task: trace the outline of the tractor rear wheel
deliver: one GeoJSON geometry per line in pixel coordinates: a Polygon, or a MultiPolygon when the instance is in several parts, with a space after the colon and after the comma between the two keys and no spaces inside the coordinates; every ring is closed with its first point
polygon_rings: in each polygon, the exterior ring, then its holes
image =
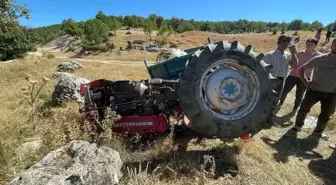
{"type": "Polygon", "coordinates": [[[236,138],[248,133],[254,134],[258,132],[263,128],[265,117],[268,113],[270,109],[270,103],[274,98],[272,82],[273,77],[270,74],[271,65],[267,64],[262,60],[265,55],[255,53],[251,45],[245,47],[237,41],[231,42],[222,41],[209,44],[199,50],[190,58],[180,76],[179,88],[180,102],[183,109],[190,122],[189,127],[195,131],[205,136],[221,138],[236,138]]]}

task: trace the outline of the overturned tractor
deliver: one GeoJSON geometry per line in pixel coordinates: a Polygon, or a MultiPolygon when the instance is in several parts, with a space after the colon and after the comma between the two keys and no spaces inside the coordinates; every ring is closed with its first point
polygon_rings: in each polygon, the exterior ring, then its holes
{"type": "Polygon", "coordinates": [[[115,121],[112,127],[113,132],[119,134],[138,134],[142,135],[163,134],[173,126],[169,118],[182,119],[185,127],[204,137],[219,138],[237,138],[256,134],[265,127],[265,117],[269,111],[269,105],[273,99],[273,90],[272,81],[276,80],[270,74],[271,65],[266,64],[263,60],[264,55],[255,53],[251,45],[245,47],[237,41],[231,42],[221,41],[203,46],[186,50],[187,55],[171,59],[148,67],[146,60],[145,64],[151,79],[139,81],[124,80],[120,81],[112,81],[104,79],[95,80],[81,86],[81,92],[85,97],[85,105],[81,110],[90,126],[99,132],[103,131],[100,123],[105,117],[105,111],[109,109],[119,115],[119,119],[115,121]]]}

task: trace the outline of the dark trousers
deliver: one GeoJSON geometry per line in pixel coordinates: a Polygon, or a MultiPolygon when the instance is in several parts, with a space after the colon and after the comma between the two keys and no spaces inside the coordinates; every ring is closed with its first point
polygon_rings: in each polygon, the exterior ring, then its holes
{"type": "Polygon", "coordinates": [[[318,102],[322,103],[321,104],[321,111],[318,117],[318,120],[317,125],[314,131],[316,133],[321,133],[325,130],[327,123],[330,119],[333,114],[334,114],[336,105],[336,93],[327,93],[316,91],[308,90],[306,93],[299,110],[296,118],[296,122],[295,125],[301,127],[304,125],[304,121],[306,117],[306,116],[310,111],[313,106],[318,102]]]}
{"type": "Polygon", "coordinates": [[[326,35],[326,42],[329,42],[330,41],[331,33],[332,32],[328,32],[326,35]]]}
{"type": "Polygon", "coordinates": [[[273,84],[273,88],[276,93],[277,94],[273,95],[277,97],[274,97],[272,103],[271,101],[270,110],[271,110],[270,113],[267,117],[267,121],[271,121],[272,122],[275,116],[277,107],[283,91],[284,85],[284,78],[278,78],[276,82],[273,84]]]}
{"type": "Polygon", "coordinates": [[[295,85],[296,87],[296,92],[294,105],[293,110],[297,110],[297,109],[300,105],[302,101],[304,94],[306,90],[306,89],[303,83],[299,77],[292,76],[288,76],[286,79],[284,87],[281,98],[280,99],[280,104],[281,106],[284,102],[288,94],[293,88],[295,85]]]}

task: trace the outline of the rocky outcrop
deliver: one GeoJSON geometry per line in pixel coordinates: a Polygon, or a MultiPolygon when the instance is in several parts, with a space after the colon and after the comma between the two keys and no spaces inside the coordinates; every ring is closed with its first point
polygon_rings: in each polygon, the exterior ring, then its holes
{"type": "Polygon", "coordinates": [[[80,94],[80,85],[85,83],[89,83],[90,82],[88,79],[75,76],[68,73],[55,73],[53,78],[55,78],[59,79],[59,80],[55,86],[54,93],[53,91],[52,98],[52,102],[56,105],[62,105],[67,102],[71,101],[82,102],[84,101],[84,97],[80,94]]]}
{"type": "Polygon", "coordinates": [[[75,140],[67,145],[49,153],[43,159],[23,173],[11,181],[8,185],[68,185],[72,184],[89,185],[115,185],[119,183],[119,180],[122,176],[121,170],[122,164],[119,153],[108,147],[99,147],[95,144],[91,144],[85,141],[75,140]]]}

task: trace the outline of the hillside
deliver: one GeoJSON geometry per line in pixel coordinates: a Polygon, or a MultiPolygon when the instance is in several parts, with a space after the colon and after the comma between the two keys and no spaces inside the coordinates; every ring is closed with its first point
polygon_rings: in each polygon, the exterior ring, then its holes
{"type": "MultiPolygon", "coordinates": [[[[186,152],[178,152],[173,148],[169,137],[159,141],[156,145],[145,151],[131,151],[126,147],[130,147],[106,132],[100,143],[117,150],[125,163],[124,176],[120,184],[145,184],[149,185],[168,184],[269,184],[333,184],[336,180],[336,152],[327,147],[336,140],[336,119],[332,118],[328,127],[328,133],[331,137],[329,142],[322,141],[318,144],[312,138],[306,137],[312,132],[310,127],[296,137],[286,134],[293,122],[284,121],[281,126],[264,130],[254,138],[246,142],[237,140],[233,143],[224,144],[217,140],[205,140],[198,144],[191,142],[186,152]]],[[[89,136],[79,129],[80,116],[78,112],[79,104],[70,104],[65,107],[50,107],[51,95],[54,89],[55,80],[50,80],[42,90],[37,102],[39,114],[34,122],[28,122],[30,107],[23,95],[21,88],[28,86],[25,78],[29,74],[31,78],[41,82],[43,76],[51,79],[58,64],[65,61],[74,60],[77,52],[62,52],[54,49],[58,42],[51,41],[40,49],[45,54],[42,58],[32,57],[7,63],[0,64],[0,72],[1,83],[0,100],[2,104],[0,108],[0,140],[4,149],[4,155],[0,157],[4,158],[5,164],[0,165],[0,184],[6,184],[21,172],[38,161],[50,151],[65,144],[70,140],[81,139],[89,140],[89,136]],[[37,139],[42,140],[42,147],[38,152],[18,150],[24,142],[37,139]],[[56,58],[46,57],[49,52],[56,58]]],[[[124,79],[137,80],[148,78],[147,72],[143,64],[143,60],[155,61],[158,52],[152,52],[133,50],[121,53],[117,50],[114,51],[92,54],[76,60],[85,67],[74,74],[91,80],[102,78],[113,80],[120,80],[124,79]]],[[[206,44],[208,36],[214,41],[223,40],[237,40],[244,44],[252,44],[257,52],[266,52],[275,48],[278,35],[273,35],[269,33],[233,34],[231,35],[197,31],[192,31],[173,35],[169,39],[169,44],[176,43],[181,50],[206,44]]],[[[130,30],[132,35],[126,35],[124,30],[117,30],[117,36],[108,38],[116,44],[116,48],[127,46],[127,41],[140,40],[148,41],[148,36],[139,30],[130,30]]],[[[294,91],[289,96],[278,116],[282,117],[291,111],[294,91]]],[[[305,31],[300,31],[301,41],[299,48],[303,49],[305,39],[313,36],[315,32],[305,31]]],[[[319,105],[315,105],[309,115],[317,116],[319,112],[319,105]]],[[[154,36],[153,41],[160,39],[154,36]]],[[[321,41],[325,39],[323,35],[321,41]]],[[[318,48],[322,48],[321,43],[318,48]]]]}

